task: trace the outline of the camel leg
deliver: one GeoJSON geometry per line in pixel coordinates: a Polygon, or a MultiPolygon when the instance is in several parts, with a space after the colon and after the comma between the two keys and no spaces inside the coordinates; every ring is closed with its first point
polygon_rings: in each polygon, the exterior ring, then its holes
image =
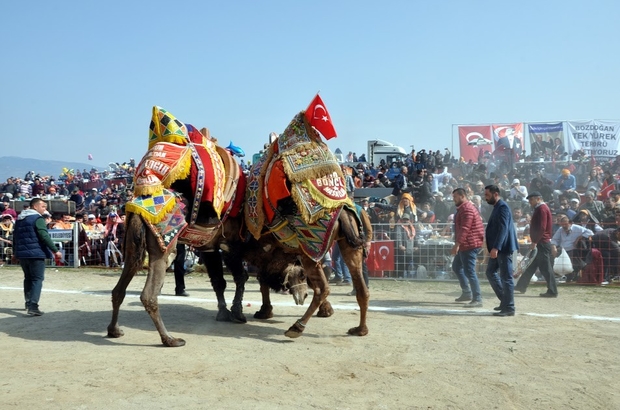
{"type": "Polygon", "coordinates": [[[158,302],[158,296],[161,290],[164,281],[167,262],[167,256],[159,252],[149,252],[149,271],[145,285],[140,297],[145,309],[152,319],[160,335],[163,345],[170,347],[179,347],[185,345],[185,341],[180,338],[175,338],[169,334],[164,324],[159,311],[158,302]]]}
{"type": "Polygon", "coordinates": [[[126,290],[138,269],[128,263],[124,267],[120,278],[112,293],[112,307],[113,305],[112,319],[107,329],[108,333],[108,337],[114,338],[118,338],[124,335],[124,333],[118,325],[118,319],[120,307],[122,304],[126,295],[126,290]]]}
{"type": "Polygon", "coordinates": [[[233,322],[240,323],[246,323],[247,321],[243,313],[243,298],[245,290],[245,286],[248,276],[243,266],[242,257],[234,252],[225,255],[226,265],[232,273],[235,284],[236,285],[235,292],[231,308],[231,317],[233,322]]]}
{"type": "Polygon", "coordinates": [[[146,253],[146,231],[142,220],[139,216],[129,213],[126,223],[127,225],[126,237],[131,239],[127,243],[125,254],[126,255],[125,262],[121,276],[112,292],[112,304],[113,308],[112,319],[108,327],[108,337],[115,338],[125,335],[118,325],[118,321],[119,311],[126,295],[126,290],[136,273],[142,269],[144,260],[146,253]]]}
{"type": "Polygon", "coordinates": [[[216,316],[216,321],[224,321],[228,322],[233,321],[231,312],[227,308],[224,293],[227,285],[224,276],[221,256],[219,250],[216,249],[202,252],[202,257],[218,302],[218,312],[216,316]]]}
{"type": "Polygon", "coordinates": [[[351,248],[345,239],[342,239],[338,242],[345,261],[349,269],[356,292],[356,296],[357,302],[360,308],[360,322],[358,327],[355,327],[348,330],[348,334],[352,335],[363,336],[368,334],[368,329],[366,324],[368,305],[369,307],[369,291],[363,279],[362,269],[363,257],[363,250],[360,248],[351,248]]]}
{"type": "Polygon", "coordinates": [[[309,285],[311,284],[313,291],[313,298],[308,308],[302,318],[296,321],[285,333],[286,337],[295,338],[300,337],[305,329],[307,323],[314,313],[325,301],[330,292],[329,286],[326,279],[320,264],[313,261],[305,255],[302,258],[302,265],[307,276],[309,285]]]}
{"type": "Polygon", "coordinates": [[[271,304],[270,297],[270,290],[269,286],[263,283],[260,283],[260,290],[262,297],[262,305],[259,311],[255,312],[254,318],[259,319],[269,319],[273,317],[273,308],[271,304]]]}
{"type": "MultiPolygon", "coordinates": [[[[333,315],[334,311],[330,303],[326,298],[321,304],[318,309],[316,316],[319,317],[330,317],[333,315]]],[[[326,282],[326,286],[328,286],[329,280],[328,276],[323,269],[323,275],[321,275],[325,278],[326,282]]],[[[313,288],[311,281],[307,279],[308,287],[313,288]]],[[[322,270],[322,265],[321,268],[322,270]]]]}

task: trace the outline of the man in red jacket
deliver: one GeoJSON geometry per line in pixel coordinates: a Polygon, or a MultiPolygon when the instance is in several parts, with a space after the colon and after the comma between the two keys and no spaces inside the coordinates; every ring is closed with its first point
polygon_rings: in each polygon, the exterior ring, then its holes
{"type": "Polygon", "coordinates": [[[531,249],[537,248],[537,253],[534,260],[523,273],[515,287],[515,291],[525,293],[533,274],[539,268],[547,283],[547,292],[539,294],[542,297],[548,297],[555,298],[558,294],[557,287],[552,264],[551,239],[553,234],[552,229],[553,222],[551,212],[547,204],[543,202],[541,193],[534,191],[526,197],[534,211],[530,223],[530,237],[532,242],[530,248],[531,249]]]}
{"type": "Polygon", "coordinates": [[[462,188],[457,188],[452,193],[457,210],[454,218],[455,230],[455,243],[451,252],[454,257],[452,268],[459,281],[461,287],[462,295],[454,301],[460,302],[471,301],[470,303],[464,306],[469,308],[482,307],[482,301],[480,287],[476,271],[476,259],[482,245],[484,237],[484,230],[480,214],[474,204],[468,200],[466,191],[462,188]]]}

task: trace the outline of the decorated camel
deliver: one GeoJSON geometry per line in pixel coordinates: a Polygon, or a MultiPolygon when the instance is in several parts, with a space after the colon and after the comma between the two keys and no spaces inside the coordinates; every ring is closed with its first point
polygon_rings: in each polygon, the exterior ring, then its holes
{"type": "MultiPolygon", "coordinates": [[[[372,237],[372,229],[367,215],[355,206],[346,193],[344,176],[334,156],[321,138],[317,130],[327,138],[336,136],[331,120],[318,94],[306,111],[298,113],[282,134],[268,148],[261,158],[252,165],[248,179],[245,202],[245,222],[250,233],[260,242],[267,237],[276,239],[273,243],[285,254],[299,255],[308,284],[313,290],[313,298],[305,314],[284,333],[293,339],[302,335],[309,320],[315,311],[319,310],[319,316],[329,316],[333,312],[327,300],[330,290],[320,262],[333,243],[337,242],[351,274],[360,311],[359,326],[349,329],[348,334],[362,336],[368,333],[366,319],[369,300],[369,293],[362,276],[362,266],[366,238],[372,237]]],[[[269,310],[259,313],[270,314],[269,310]]]]}
{"type": "Polygon", "coordinates": [[[154,107],[150,126],[148,151],[136,169],[134,186],[135,200],[126,204],[126,232],[124,242],[125,264],[120,278],[112,293],[113,314],[108,329],[108,337],[121,337],[123,333],[118,324],[119,310],[126,294],[126,290],[134,275],[142,268],[145,257],[148,252],[148,273],[146,282],[140,298],[166,346],[183,346],[186,342],[169,334],[159,313],[158,296],[162,287],[170,254],[174,251],[177,240],[203,252],[202,256],[218,301],[217,320],[245,323],[246,319],[242,310],[242,300],[247,277],[242,264],[242,205],[246,179],[230,151],[217,145],[210,137],[207,129],[199,131],[191,125],[182,123],[169,113],[158,107],[154,107]],[[223,277],[222,256],[232,273],[236,288],[231,310],[227,309],[224,293],[226,282],[223,277]]]}

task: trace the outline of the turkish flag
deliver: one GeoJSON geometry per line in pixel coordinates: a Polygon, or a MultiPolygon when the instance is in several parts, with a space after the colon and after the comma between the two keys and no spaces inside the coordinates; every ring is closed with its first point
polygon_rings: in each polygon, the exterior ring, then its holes
{"type": "Polygon", "coordinates": [[[381,276],[382,271],[394,271],[394,241],[376,241],[371,243],[370,251],[366,262],[370,276],[381,276]]]}
{"type": "Polygon", "coordinates": [[[305,112],[305,117],[309,124],[315,128],[328,140],[337,136],[330,116],[320,96],[317,94],[308,107],[305,112]]]}

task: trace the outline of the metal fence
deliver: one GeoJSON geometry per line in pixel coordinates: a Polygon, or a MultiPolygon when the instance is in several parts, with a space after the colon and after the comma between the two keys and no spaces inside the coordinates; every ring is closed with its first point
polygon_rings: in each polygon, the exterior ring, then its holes
{"type": "MultiPolygon", "coordinates": [[[[450,253],[454,245],[453,223],[415,223],[415,234],[413,238],[405,237],[397,224],[373,224],[373,239],[369,257],[366,261],[370,276],[378,278],[396,278],[426,280],[457,280],[452,268],[453,257],[450,253]]],[[[557,271],[555,275],[558,281],[599,284],[603,283],[620,282],[620,248],[613,234],[613,230],[606,230],[598,233],[591,239],[583,238],[576,247],[567,253],[570,260],[569,269],[558,269],[558,262],[553,258],[557,271]],[[611,240],[606,240],[606,235],[612,235],[611,240]]],[[[528,233],[529,227],[525,224],[516,225],[520,249],[513,254],[514,277],[518,278],[523,272],[527,264],[531,243],[528,233]]],[[[476,270],[480,279],[487,279],[485,274],[489,256],[484,243],[477,257],[476,270]]],[[[538,270],[532,277],[532,281],[545,281],[538,270]]],[[[554,232],[561,227],[555,227],[554,232]]],[[[557,253],[562,251],[560,246],[557,253]]]]}
{"type": "MultiPolygon", "coordinates": [[[[80,228],[74,223],[72,229],[49,229],[48,231],[52,240],[60,250],[62,256],[59,258],[46,259],[46,266],[79,268],[81,266],[120,266],[123,262],[123,258],[121,252],[114,244],[107,241],[102,232],[98,232],[80,231],[80,228]]],[[[3,264],[10,265],[14,263],[12,243],[12,235],[9,235],[4,241],[0,241],[0,246],[3,264]]]]}

